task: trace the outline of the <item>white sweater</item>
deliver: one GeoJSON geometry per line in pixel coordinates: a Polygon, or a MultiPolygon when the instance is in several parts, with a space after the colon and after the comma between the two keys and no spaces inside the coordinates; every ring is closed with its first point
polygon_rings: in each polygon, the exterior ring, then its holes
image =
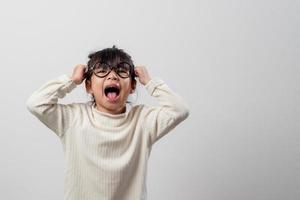
{"type": "Polygon", "coordinates": [[[92,101],[85,103],[59,104],[58,99],[63,97],[77,86],[67,75],[62,75],[52,80],[47,82],[30,96],[26,103],[28,110],[57,135],[62,143],[66,162],[64,181],[64,200],[137,200],[146,199],[147,193],[146,187],[147,165],[152,146],[156,141],[169,132],[177,125],[188,117],[189,113],[189,109],[186,103],[179,95],[175,93],[158,77],[152,78],[145,87],[148,93],[155,98],[159,102],[159,106],[150,106],[142,104],[133,106],[129,112],[127,105],[125,113],[114,115],[102,112],[96,109],[95,105],[92,101]]]}

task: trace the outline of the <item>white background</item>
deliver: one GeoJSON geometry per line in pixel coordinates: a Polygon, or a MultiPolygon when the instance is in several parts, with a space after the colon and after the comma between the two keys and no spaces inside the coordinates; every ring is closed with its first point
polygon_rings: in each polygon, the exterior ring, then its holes
{"type": "MultiPolygon", "coordinates": [[[[165,0],[140,1],[136,0],[126,1],[109,0],[105,1],[60,1],[56,0],[40,1],[35,0],[17,1],[1,1],[0,10],[1,100],[0,191],[1,199],[10,200],[24,199],[33,200],[50,200],[63,198],[63,152],[60,142],[54,133],[35,118],[26,108],[25,103],[30,94],[47,81],[62,74],[71,75],[73,68],[76,64],[88,62],[87,55],[91,52],[116,45],[130,54],[135,64],[146,66],[152,77],[159,76],[175,91],[187,101],[191,110],[189,118],[155,144],[150,155],[147,182],[149,200],[156,200],[295,200],[300,199],[300,124],[300,87],[299,51],[300,47],[300,2],[295,0],[263,0],[231,0],[225,1],[217,0],[201,1],[191,0],[177,1],[165,0]]],[[[82,84],[65,98],[64,102],[77,102],[89,100],[82,84]]],[[[137,103],[156,103],[139,84],[137,94],[130,99],[137,99],[137,103]]]]}

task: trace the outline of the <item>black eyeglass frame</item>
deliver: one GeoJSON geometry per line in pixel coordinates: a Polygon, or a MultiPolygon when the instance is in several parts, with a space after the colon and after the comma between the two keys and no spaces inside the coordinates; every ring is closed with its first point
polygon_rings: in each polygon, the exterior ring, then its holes
{"type": "Polygon", "coordinates": [[[134,65],[132,65],[129,63],[124,61],[119,63],[115,66],[112,66],[107,63],[102,62],[102,63],[97,62],[97,63],[94,64],[92,68],[93,70],[93,72],[97,77],[102,78],[103,78],[110,74],[110,73],[113,69],[117,74],[120,77],[126,79],[124,78],[129,78],[133,73],[134,75],[134,65]],[[108,65],[110,69],[107,73],[107,74],[103,76],[99,76],[95,71],[97,68],[94,67],[98,64],[104,64],[108,65]],[[117,70],[118,69],[118,65],[123,64],[121,63],[125,63],[129,65],[130,66],[129,75],[125,77],[120,75],[117,70]]]}

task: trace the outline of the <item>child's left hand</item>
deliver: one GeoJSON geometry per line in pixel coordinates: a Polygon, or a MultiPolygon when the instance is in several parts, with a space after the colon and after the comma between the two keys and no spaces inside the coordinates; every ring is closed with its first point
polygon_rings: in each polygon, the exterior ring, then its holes
{"type": "Polygon", "coordinates": [[[146,85],[151,79],[151,78],[146,68],[147,67],[141,66],[136,66],[135,69],[135,73],[139,79],[139,82],[144,85],[146,85]]]}

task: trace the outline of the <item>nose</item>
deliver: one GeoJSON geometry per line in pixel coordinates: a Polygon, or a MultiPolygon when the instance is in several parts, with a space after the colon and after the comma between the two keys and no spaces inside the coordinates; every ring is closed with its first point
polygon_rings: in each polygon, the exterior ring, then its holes
{"type": "Polygon", "coordinates": [[[108,75],[107,79],[109,79],[118,80],[119,78],[115,71],[113,70],[111,70],[108,75]]]}

